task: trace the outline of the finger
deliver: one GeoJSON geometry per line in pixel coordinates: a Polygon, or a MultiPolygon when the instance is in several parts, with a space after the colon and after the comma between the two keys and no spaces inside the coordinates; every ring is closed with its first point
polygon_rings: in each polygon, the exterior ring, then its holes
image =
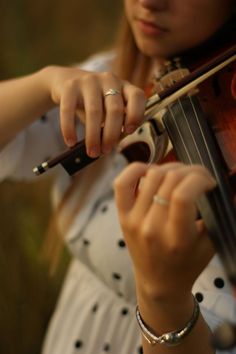
{"type": "Polygon", "coordinates": [[[97,80],[95,80],[91,75],[84,79],[83,84],[84,110],[85,108],[85,138],[86,148],[87,154],[91,157],[96,157],[100,155],[101,151],[101,137],[102,121],[104,113],[103,107],[103,103],[102,90],[97,80]]]}
{"type": "Polygon", "coordinates": [[[195,223],[198,235],[198,242],[199,246],[197,247],[201,247],[200,254],[202,254],[203,258],[205,258],[207,263],[212,258],[215,253],[215,249],[209,236],[203,220],[199,220],[195,223]]]}
{"type": "Polygon", "coordinates": [[[113,76],[108,76],[107,82],[105,84],[103,89],[105,94],[111,89],[115,90],[119,93],[112,95],[107,95],[104,97],[105,117],[103,132],[102,141],[102,151],[105,153],[109,153],[114,146],[118,143],[122,130],[125,110],[124,106],[124,102],[122,92],[122,86],[120,81],[113,76]]]}
{"type": "Polygon", "coordinates": [[[77,141],[75,122],[76,110],[78,95],[78,90],[74,83],[71,83],[66,86],[61,95],[60,106],[60,122],[62,134],[65,142],[69,147],[72,147],[77,141]]]}
{"type": "Polygon", "coordinates": [[[142,188],[140,188],[137,198],[134,210],[137,216],[141,217],[145,215],[153,204],[153,198],[163,181],[168,171],[173,170],[179,169],[182,164],[178,163],[173,163],[169,164],[166,164],[158,166],[156,165],[151,165],[144,178],[142,182],[142,188]]]}
{"type": "MultiPolygon", "coordinates": [[[[190,173],[195,174],[200,174],[206,178],[211,178],[209,173],[203,166],[197,165],[185,165],[181,163],[176,163],[174,167],[172,163],[168,163],[165,169],[165,175],[161,182],[159,186],[153,193],[152,201],[150,199],[150,204],[149,219],[153,219],[158,224],[165,221],[166,223],[169,219],[169,208],[172,203],[172,195],[178,186],[190,173]],[[160,201],[154,202],[154,195],[161,199],[160,201]]],[[[195,217],[196,211],[195,205],[193,205],[192,212],[195,217]]]]}
{"type": "Polygon", "coordinates": [[[170,206],[169,211],[169,222],[173,225],[178,225],[178,229],[180,233],[184,232],[187,234],[191,232],[195,227],[196,211],[196,204],[199,198],[205,193],[215,187],[216,184],[212,177],[208,176],[200,171],[196,172],[197,171],[188,174],[178,185],[172,194],[170,206]]]}
{"type": "Polygon", "coordinates": [[[147,164],[136,162],[131,164],[123,170],[121,174],[115,179],[114,184],[115,197],[118,210],[120,214],[127,213],[133,206],[135,202],[136,196],[137,186],[140,180],[145,174],[148,168],[147,164]]]}
{"type": "Polygon", "coordinates": [[[158,191],[157,192],[158,196],[168,200],[170,199],[173,192],[173,191],[180,182],[187,176],[191,173],[191,174],[195,174],[204,176],[210,180],[211,176],[209,172],[206,168],[201,165],[186,165],[182,163],[179,163],[178,168],[171,168],[170,164],[170,168],[166,169],[166,173],[165,178],[158,191]]]}
{"type": "Polygon", "coordinates": [[[125,132],[129,134],[134,132],[137,128],[139,126],[143,123],[144,117],[145,108],[146,100],[145,96],[144,91],[140,89],[135,86],[128,83],[125,83],[123,89],[123,93],[124,99],[126,103],[126,112],[124,124],[125,132]]]}

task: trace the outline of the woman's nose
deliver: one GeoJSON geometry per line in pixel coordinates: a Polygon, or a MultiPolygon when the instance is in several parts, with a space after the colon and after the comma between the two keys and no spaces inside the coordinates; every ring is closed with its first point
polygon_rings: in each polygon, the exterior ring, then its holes
{"type": "Polygon", "coordinates": [[[166,9],[168,5],[168,0],[139,0],[140,5],[148,9],[159,11],[162,11],[166,9]]]}

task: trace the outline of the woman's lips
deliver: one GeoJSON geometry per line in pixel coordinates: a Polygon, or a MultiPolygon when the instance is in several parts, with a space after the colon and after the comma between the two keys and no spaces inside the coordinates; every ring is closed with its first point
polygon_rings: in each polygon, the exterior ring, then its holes
{"type": "Polygon", "coordinates": [[[137,23],[139,28],[143,33],[147,35],[154,36],[160,35],[166,32],[167,30],[163,28],[162,28],[155,24],[141,19],[137,19],[137,23]]]}

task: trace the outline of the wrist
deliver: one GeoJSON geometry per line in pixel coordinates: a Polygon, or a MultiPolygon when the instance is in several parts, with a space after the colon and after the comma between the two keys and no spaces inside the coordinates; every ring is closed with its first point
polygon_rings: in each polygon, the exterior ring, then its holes
{"type": "Polygon", "coordinates": [[[184,338],[189,335],[195,326],[199,317],[200,312],[199,305],[196,299],[193,297],[193,309],[192,314],[188,321],[186,322],[184,326],[179,327],[175,330],[173,329],[167,332],[159,334],[146,324],[142,317],[138,305],[136,311],[136,316],[139,326],[144,337],[150,345],[156,345],[157,343],[162,344],[169,346],[175,346],[181,344],[184,338]]]}
{"type": "Polygon", "coordinates": [[[56,71],[57,73],[56,68],[58,67],[51,65],[53,66],[47,66],[38,71],[35,75],[38,75],[40,88],[44,95],[44,99],[46,103],[47,101],[48,106],[48,110],[49,109],[53,108],[56,104],[54,99],[53,98],[53,94],[52,94],[54,82],[55,81],[54,78],[56,71]]]}
{"type": "Polygon", "coordinates": [[[172,303],[178,302],[179,304],[188,302],[192,297],[191,287],[181,286],[179,284],[175,286],[172,281],[169,285],[167,281],[162,282],[154,281],[151,284],[144,279],[138,280],[138,277],[136,277],[136,289],[139,296],[141,298],[145,301],[150,301],[154,303],[161,304],[168,306],[172,303]]]}
{"type": "Polygon", "coordinates": [[[191,316],[193,309],[194,301],[191,291],[185,293],[177,294],[174,293],[157,296],[155,292],[155,296],[148,294],[137,289],[137,301],[140,311],[143,316],[144,321],[146,321],[151,327],[156,329],[157,333],[162,333],[171,331],[177,328],[183,327],[187,322],[191,316]]]}

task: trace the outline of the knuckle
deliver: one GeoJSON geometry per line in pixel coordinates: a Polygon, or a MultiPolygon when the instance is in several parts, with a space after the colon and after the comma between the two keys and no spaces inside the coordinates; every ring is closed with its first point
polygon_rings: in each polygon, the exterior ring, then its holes
{"type": "Polygon", "coordinates": [[[73,131],[68,129],[63,129],[63,136],[66,141],[74,140],[74,136],[75,138],[73,131]]]}
{"type": "Polygon", "coordinates": [[[111,106],[107,109],[109,115],[111,115],[111,117],[123,116],[124,114],[123,106],[120,105],[120,104],[113,102],[111,106]]]}
{"type": "Polygon", "coordinates": [[[132,169],[130,168],[135,169],[142,167],[143,165],[143,163],[142,162],[134,161],[136,162],[132,162],[127,168],[128,168],[132,169]]]}
{"type": "Polygon", "coordinates": [[[118,141],[118,137],[116,137],[112,135],[110,136],[108,137],[110,138],[103,139],[102,146],[103,150],[106,152],[108,148],[108,152],[110,152],[113,147],[114,149],[114,145],[115,147],[118,141]]]}
{"type": "Polygon", "coordinates": [[[118,140],[119,134],[117,131],[112,131],[114,130],[107,132],[104,133],[102,137],[102,141],[103,145],[112,145],[118,140]]]}
{"type": "Polygon", "coordinates": [[[86,144],[88,148],[90,148],[94,146],[99,144],[100,140],[99,142],[99,135],[94,132],[91,132],[87,134],[86,139],[86,144]]]}
{"type": "Polygon", "coordinates": [[[82,76],[80,80],[81,80],[82,83],[90,83],[92,81],[96,80],[97,76],[96,73],[90,72],[92,73],[86,73],[82,76]]]}
{"type": "Polygon", "coordinates": [[[98,106],[91,104],[87,107],[86,111],[86,115],[90,117],[94,117],[94,118],[102,115],[100,114],[102,113],[98,106]]]}
{"type": "Polygon", "coordinates": [[[189,203],[188,196],[187,194],[183,193],[178,189],[178,188],[174,190],[171,197],[172,202],[176,204],[180,207],[187,207],[188,203],[189,203]]]}
{"type": "Polygon", "coordinates": [[[158,168],[159,167],[153,166],[150,168],[149,168],[146,174],[147,179],[153,181],[151,180],[156,180],[156,179],[160,172],[158,168]]]}
{"type": "Polygon", "coordinates": [[[117,191],[123,188],[123,179],[121,174],[120,176],[116,177],[114,181],[113,182],[113,186],[116,191],[117,191]]]}
{"type": "Polygon", "coordinates": [[[167,247],[167,252],[170,257],[176,257],[180,255],[181,253],[182,255],[182,247],[180,242],[178,242],[176,238],[171,238],[171,240],[169,240],[166,247],[167,247]]]}
{"type": "Polygon", "coordinates": [[[65,90],[70,91],[74,89],[75,89],[76,85],[78,85],[78,81],[80,81],[76,78],[72,78],[68,79],[65,83],[65,90]]]}
{"type": "Polygon", "coordinates": [[[145,94],[143,90],[137,87],[132,86],[134,87],[133,92],[133,93],[138,100],[146,101],[146,99],[145,94]]]}
{"type": "Polygon", "coordinates": [[[137,234],[138,232],[138,225],[136,217],[134,217],[130,216],[129,221],[127,224],[127,228],[130,233],[137,234]]]}
{"type": "Polygon", "coordinates": [[[111,72],[107,71],[103,71],[105,72],[100,73],[101,77],[106,81],[110,80],[113,79],[111,80],[117,79],[115,74],[111,72]]]}
{"type": "MultiPolygon", "coordinates": [[[[72,112],[71,106],[66,102],[62,104],[61,105],[60,110],[62,115],[67,116],[71,114],[72,112]]],[[[68,124],[68,120],[69,122],[68,118],[67,120],[62,120],[62,124],[68,124]]]]}
{"type": "Polygon", "coordinates": [[[196,165],[197,168],[199,172],[202,176],[205,176],[209,178],[212,178],[212,175],[210,171],[204,166],[200,165],[196,165]]]}
{"type": "Polygon", "coordinates": [[[171,170],[166,172],[166,176],[165,177],[168,182],[173,182],[178,181],[178,180],[180,176],[179,172],[176,170],[171,170]]]}
{"type": "Polygon", "coordinates": [[[117,176],[113,182],[113,187],[115,191],[115,192],[119,192],[125,190],[123,189],[127,187],[127,183],[125,178],[124,177],[122,172],[119,176],[117,176]]]}
{"type": "MultiPolygon", "coordinates": [[[[143,223],[141,227],[141,232],[140,230],[141,236],[146,245],[150,247],[154,244],[156,243],[156,236],[154,232],[152,226],[151,228],[151,223],[143,223]]],[[[136,222],[137,224],[137,219],[136,222]]]]}
{"type": "Polygon", "coordinates": [[[196,164],[192,167],[195,168],[199,171],[203,173],[206,173],[208,170],[206,167],[200,164],[196,164]]]}
{"type": "Polygon", "coordinates": [[[67,135],[72,133],[73,131],[73,126],[72,122],[68,121],[69,120],[65,121],[65,120],[63,121],[62,119],[61,123],[61,127],[63,131],[63,133],[67,134],[67,135]]]}
{"type": "Polygon", "coordinates": [[[132,112],[133,113],[128,113],[128,115],[126,117],[126,124],[128,123],[129,125],[133,125],[138,126],[143,120],[143,116],[141,115],[136,114],[132,112]]]}

